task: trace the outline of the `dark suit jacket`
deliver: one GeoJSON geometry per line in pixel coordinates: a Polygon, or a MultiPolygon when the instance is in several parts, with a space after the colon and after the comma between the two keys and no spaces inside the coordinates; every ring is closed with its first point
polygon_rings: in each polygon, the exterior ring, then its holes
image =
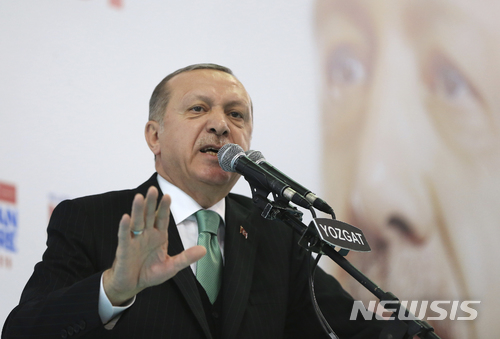
{"type": "MultiPolygon", "coordinates": [[[[112,330],[105,330],[98,314],[98,298],[101,273],[112,265],[117,245],[117,232],[119,221],[124,213],[130,213],[133,197],[138,193],[145,195],[150,185],[158,188],[156,174],[136,189],[112,192],[63,202],[54,210],[48,228],[47,249],[24,290],[19,305],[11,313],[4,326],[1,338],[212,338],[194,275],[188,266],[173,278],[160,285],[148,288],[138,294],[134,305],[124,312],[112,330]]],[[[298,238],[289,227],[280,222],[264,220],[249,198],[231,194],[226,199],[225,263],[223,275],[221,326],[223,338],[326,338],[314,313],[308,289],[308,255],[297,244],[298,238]],[[240,232],[240,225],[248,232],[247,239],[240,232]]],[[[349,320],[353,300],[331,276],[318,269],[316,275],[316,294],[324,314],[340,337],[377,338],[378,328],[367,322],[349,320]]],[[[172,216],[169,231],[169,254],[174,255],[182,251],[183,247],[172,216]]]]}

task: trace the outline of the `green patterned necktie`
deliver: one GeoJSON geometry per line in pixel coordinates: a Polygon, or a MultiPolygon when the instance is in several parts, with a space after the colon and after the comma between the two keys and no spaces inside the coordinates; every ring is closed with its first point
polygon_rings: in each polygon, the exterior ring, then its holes
{"type": "Polygon", "coordinates": [[[195,213],[198,223],[199,236],[198,239],[198,244],[203,246],[207,249],[207,254],[197,262],[197,268],[196,277],[205,290],[211,303],[213,304],[217,298],[218,293],[221,285],[223,263],[217,235],[220,219],[219,215],[215,211],[201,209],[195,213]]]}

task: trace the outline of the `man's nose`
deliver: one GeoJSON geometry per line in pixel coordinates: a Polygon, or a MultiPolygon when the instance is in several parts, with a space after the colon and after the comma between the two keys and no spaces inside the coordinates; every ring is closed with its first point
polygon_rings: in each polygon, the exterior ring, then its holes
{"type": "Polygon", "coordinates": [[[207,122],[206,126],[207,132],[216,134],[218,136],[229,136],[230,130],[227,119],[228,118],[225,112],[222,108],[216,108],[218,107],[212,109],[208,115],[207,122]]]}
{"type": "Polygon", "coordinates": [[[418,66],[413,55],[401,55],[402,49],[394,45],[395,49],[388,48],[381,50],[378,56],[364,113],[363,129],[359,132],[360,140],[353,184],[350,198],[351,212],[355,220],[370,230],[382,243],[391,234],[390,238],[404,240],[415,245],[425,243],[436,221],[434,210],[430,175],[436,139],[423,98],[418,66]]]}

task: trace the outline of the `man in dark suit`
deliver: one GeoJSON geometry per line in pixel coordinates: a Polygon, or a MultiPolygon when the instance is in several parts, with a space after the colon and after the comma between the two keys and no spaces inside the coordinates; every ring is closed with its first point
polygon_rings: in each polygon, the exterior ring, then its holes
{"type": "MultiPolygon", "coordinates": [[[[248,151],[253,125],[251,99],[242,85],[226,67],[210,64],[188,66],[169,75],[154,90],[150,103],[150,117],[145,129],[146,140],[155,157],[156,174],[136,189],[107,193],[63,202],[54,211],[48,227],[48,248],[24,290],[19,306],[12,311],[4,326],[2,338],[283,338],[317,338],[326,337],[315,314],[308,289],[309,256],[297,243],[298,237],[283,223],[263,219],[249,198],[228,194],[240,175],[223,171],[218,164],[217,152],[225,143],[236,143],[248,151]],[[217,225],[209,246],[196,245],[201,222],[197,210],[207,211],[216,217],[217,225]],[[196,274],[206,267],[200,260],[208,252],[213,264],[220,268],[208,270],[218,284],[212,284],[196,274]]],[[[378,338],[379,326],[370,322],[349,320],[353,301],[334,279],[318,269],[316,275],[317,298],[327,319],[341,338],[378,338]]]]}

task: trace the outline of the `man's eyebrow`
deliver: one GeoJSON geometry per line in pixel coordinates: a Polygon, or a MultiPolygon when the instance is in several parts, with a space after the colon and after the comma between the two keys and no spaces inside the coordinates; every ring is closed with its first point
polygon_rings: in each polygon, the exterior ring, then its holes
{"type": "Polygon", "coordinates": [[[248,111],[250,111],[250,103],[243,100],[234,100],[227,102],[225,105],[225,107],[230,107],[243,106],[246,110],[248,107],[248,111]]]}
{"type": "Polygon", "coordinates": [[[197,93],[188,93],[184,98],[183,102],[194,100],[200,100],[208,103],[212,103],[212,99],[210,97],[203,94],[197,93]]]}
{"type": "MultiPolygon", "coordinates": [[[[191,104],[190,100],[191,101],[195,100],[199,100],[207,103],[211,105],[213,104],[213,99],[209,96],[203,95],[205,94],[195,93],[188,93],[184,98],[183,102],[186,104],[191,104]]],[[[232,108],[241,106],[245,108],[245,111],[251,112],[251,104],[245,100],[241,99],[235,99],[224,103],[224,108],[232,108]]]]}

